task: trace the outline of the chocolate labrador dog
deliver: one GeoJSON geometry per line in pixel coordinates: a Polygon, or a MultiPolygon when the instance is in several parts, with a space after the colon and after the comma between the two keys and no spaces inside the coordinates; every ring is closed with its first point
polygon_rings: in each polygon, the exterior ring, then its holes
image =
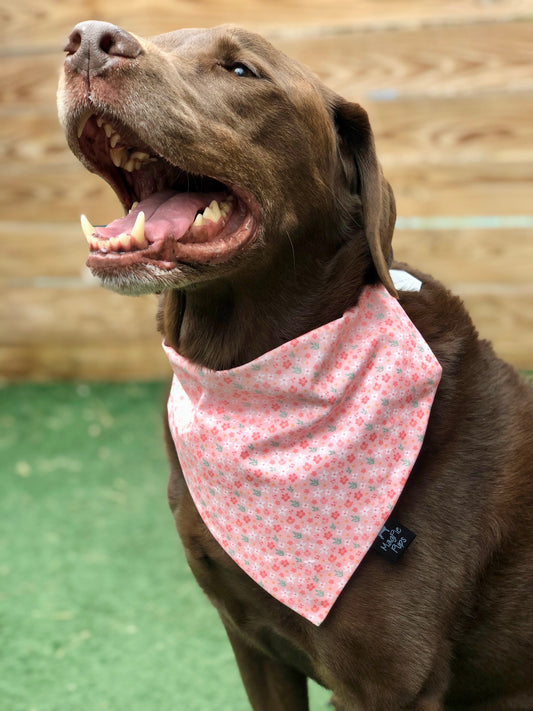
{"type": "Polygon", "coordinates": [[[168,498],[193,574],[218,611],[229,637],[254,711],[307,711],[307,677],[332,690],[334,708],[346,711],[532,711],[533,702],[533,391],[478,335],[460,300],[429,276],[392,263],[391,241],[395,220],[394,198],[377,160],[367,113],[325,87],[312,73],[255,34],[233,26],[181,30],[146,40],[107,23],[90,21],[77,25],[69,37],[58,96],[60,119],[74,156],[113,187],[126,213],[105,227],[94,228],[84,216],[81,223],[90,246],[88,265],[104,286],[124,294],[160,293],[159,326],[175,373],[167,441],[171,467],[168,498]],[[388,426],[364,422],[362,435],[356,421],[373,406],[378,420],[397,398],[388,426]],[[358,366],[363,341],[373,342],[362,368],[358,366]],[[236,464],[212,460],[232,448],[236,464]],[[349,390],[355,380],[364,390],[349,390]],[[196,419],[203,406],[207,420],[196,419]],[[385,333],[385,345],[373,341],[385,333]]]}

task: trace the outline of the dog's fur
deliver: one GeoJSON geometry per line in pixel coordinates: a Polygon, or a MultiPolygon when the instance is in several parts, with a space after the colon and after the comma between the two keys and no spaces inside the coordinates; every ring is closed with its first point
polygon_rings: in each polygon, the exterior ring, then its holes
{"type": "MultiPolygon", "coordinates": [[[[496,357],[489,343],[480,340],[462,303],[433,278],[408,269],[424,282],[420,293],[399,292],[400,303],[437,356],[443,372],[422,450],[394,513],[418,538],[397,566],[369,552],[323,623],[317,628],[260,589],[224,552],[206,529],[187,490],[170,435],[167,439],[171,468],[168,498],[193,573],[219,613],[228,634],[254,711],[304,711],[308,708],[306,678],[313,678],[334,692],[334,707],[348,711],[531,711],[533,707],[533,391],[516,372],[496,357]]],[[[226,259],[177,264],[164,272],[152,264],[91,264],[106,285],[124,292],[162,291],[159,324],[167,343],[191,360],[211,369],[231,369],[339,316],[356,303],[364,284],[380,281],[395,295],[388,273],[395,214],[393,194],[381,174],[366,112],[323,86],[313,74],[256,35],[234,27],[179,31],[147,41],[109,27],[104,60],[85,50],[82,35],[91,36],[92,47],[105,30],[87,22],[70,43],[59,95],[60,112],[72,150],[93,170],[98,169],[77,143],[75,127],[88,107],[130,128],[145,146],[191,174],[212,176],[235,189],[248,205],[254,236],[226,259]]]]}

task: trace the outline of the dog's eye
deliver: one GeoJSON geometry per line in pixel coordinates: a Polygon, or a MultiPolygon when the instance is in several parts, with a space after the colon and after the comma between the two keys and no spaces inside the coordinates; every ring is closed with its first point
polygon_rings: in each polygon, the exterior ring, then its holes
{"type": "Polygon", "coordinates": [[[249,68],[249,67],[242,63],[236,63],[225,67],[227,71],[239,77],[255,77],[257,76],[254,71],[249,68]]]}

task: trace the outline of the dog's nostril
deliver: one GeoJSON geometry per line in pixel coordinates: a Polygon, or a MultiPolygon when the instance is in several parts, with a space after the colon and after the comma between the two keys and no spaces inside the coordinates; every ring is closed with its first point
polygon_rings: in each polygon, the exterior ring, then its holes
{"type": "Polygon", "coordinates": [[[69,55],[75,54],[78,50],[81,44],[82,38],[80,32],[75,30],[71,34],[68,39],[67,43],[64,48],[64,51],[69,55]]]}
{"type": "Polygon", "coordinates": [[[100,49],[104,51],[105,53],[110,54],[112,50],[114,43],[114,37],[110,33],[106,33],[101,37],[99,45],[100,49]]]}

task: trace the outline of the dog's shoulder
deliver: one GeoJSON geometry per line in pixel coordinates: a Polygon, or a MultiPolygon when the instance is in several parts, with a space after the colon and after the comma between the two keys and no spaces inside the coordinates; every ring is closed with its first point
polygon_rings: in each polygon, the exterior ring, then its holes
{"type": "Polygon", "coordinates": [[[398,293],[400,304],[443,366],[477,349],[478,339],[477,331],[461,298],[454,294],[439,281],[430,275],[403,263],[394,263],[393,268],[406,273],[420,282],[417,286],[404,289],[399,284],[398,293]]]}

